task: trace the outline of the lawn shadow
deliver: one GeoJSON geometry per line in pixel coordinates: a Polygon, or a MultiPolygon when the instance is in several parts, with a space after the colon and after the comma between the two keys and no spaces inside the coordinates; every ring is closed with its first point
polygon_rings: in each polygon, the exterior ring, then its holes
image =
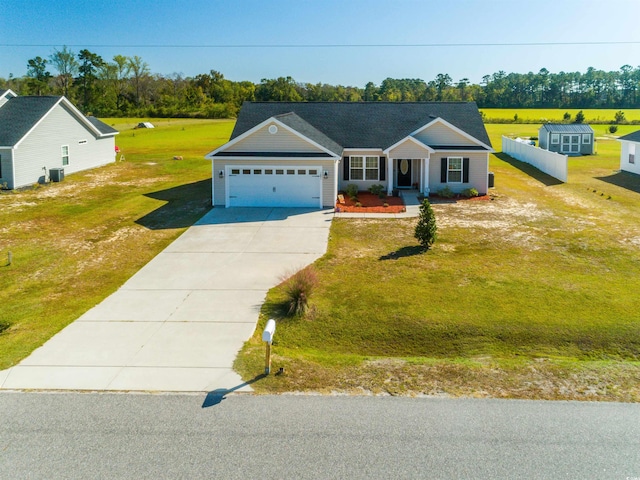
{"type": "Polygon", "coordinates": [[[211,180],[208,179],[146,194],[146,197],[166,202],[164,205],[136,220],[136,223],[152,230],[172,229],[188,227],[192,225],[211,209],[211,180]]]}
{"type": "Polygon", "coordinates": [[[620,172],[604,177],[594,177],[598,180],[601,180],[607,183],[615,185],[640,194],[640,175],[624,171],[618,171],[620,172]]]}
{"type": "Polygon", "coordinates": [[[493,154],[499,159],[509,164],[542,183],[546,186],[551,186],[560,185],[564,183],[560,180],[543,172],[537,168],[525,162],[520,161],[502,152],[493,154]]]}
{"type": "Polygon", "coordinates": [[[408,257],[422,254],[425,251],[423,247],[419,246],[406,246],[408,247],[403,247],[398,250],[379,257],[379,261],[392,260],[397,260],[400,258],[408,257]]]}
{"type": "Polygon", "coordinates": [[[220,404],[226,397],[226,395],[240,389],[266,377],[266,374],[261,374],[248,381],[236,386],[229,389],[223,389],[225,388],[218,389],[208,392],[203,403],[201,408],[206,408],[220,404]]]}

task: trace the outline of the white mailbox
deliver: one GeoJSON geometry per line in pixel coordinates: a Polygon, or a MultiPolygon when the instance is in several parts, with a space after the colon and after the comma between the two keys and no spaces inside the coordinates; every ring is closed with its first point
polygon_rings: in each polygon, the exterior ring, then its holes
{"type": "Polygon", "coordinates": [[[264,342],[268,342],[270,345],[273,341],[273,337],[275,332],[276,327],[276,323],[274,319],[270,319],[267,323],[264,330],[262,335],[262,339],[264,342]]]}

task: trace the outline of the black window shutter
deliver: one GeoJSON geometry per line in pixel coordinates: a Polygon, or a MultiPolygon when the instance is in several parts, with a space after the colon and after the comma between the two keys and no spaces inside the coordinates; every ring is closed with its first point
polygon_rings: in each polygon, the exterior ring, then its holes
{"type": "Polygon", "coordinates": [[[350,179],[350,172],[349,157],[343,157],[343,180],[345,181],[349,181],[350,179]]]}
{"type": "Polygon", "coordinates": [[[447,158],[441,158],[441,183],[446,183],[447,181],[447,171],[448,165],[447,158]]]}
{"type": "Polygon", "coordinates": [[[384,157],[380,157],[379,162],[379,177],[380,181],[385,181],[386,177],[386,161],[385,163],[386,158],[384,157]]]}
{"type": "Polygon", "coordinates": [[[468,183],[469,181],[469,158],[463,158],[463,183],[468,183]]]}

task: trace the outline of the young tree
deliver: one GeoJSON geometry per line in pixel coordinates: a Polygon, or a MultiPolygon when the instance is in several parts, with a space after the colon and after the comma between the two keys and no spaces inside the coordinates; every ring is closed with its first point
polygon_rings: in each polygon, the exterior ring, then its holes
{"type": "Polygon", "coordinates": [[[78,71],[78,64],[75,58],[75,54],[65,46],[61,51],[55,50],[53,54],[50,56],[50,60],[58,72],[58,76],[56,78],[56,83],[60,90],[60,93],[69,99],[70,89],[73,82],[73,78],[78,71]]]}
{"type": "Polygon", "coordinates": [[[582,124],[583,123],[585,119],[585,115],[584,115],[582,110],[581,110],[576,114],[575,118],[574,123],[578,124],[582,124]]]}
{"type": "Polygon", "coordinates": [[[48,84],[51,74],[46,69],[47,61],[39,56],[35,57],[35,58],[28,60],[27,78],[29,76],[28,85],[32,93],[34,93],[39,96],[45,91],[48,90],[48,84]]]}
{"type": "Polygon", "coordinates": [[[414,236],[425,250],[428,250],[436,240],[437,236],[437,229],[435,215],[428,200],[426,198],[420,206],[419,218],[415,230],[414,236]]]}

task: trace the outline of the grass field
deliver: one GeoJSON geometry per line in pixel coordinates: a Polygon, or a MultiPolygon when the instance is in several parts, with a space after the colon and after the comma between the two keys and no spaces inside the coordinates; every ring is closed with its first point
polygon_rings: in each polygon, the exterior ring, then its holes
{"type": "Polygon", "coordinates": [[[562,122],[564,114],[568,112],[574,120],[576,115],[581,110],[585,116],[585,123],[614,123],[615,113],[619,111],[623,111],[627,121],[640,121],[640,109],[538,109],[528,109],[524,108],[518,109],[501,109],[484,108],[480,109],[484,114],[486,122],[491,123],[492,120],[498,119],[513,120],[516,114],[519,121],[530,123],[562,122]]]}
{"type": "MultiPolygon", "coordinates": [[[[255,337],[246,344],[235,365],[248,381],[263,371],[264,346],[258,337],[267,318],[279,318],[273,361],[274,370],[283,367],[285,373],[256,381],[251,386],[259,392],[303,391],[450,395],[640,401],[640,316],[636,283],[640,275],[640,184],[637,176],[618,174],[619,143],[604,131],[598,134],[598,155],[570,159],[568,184],[560,184],[535,169],[500,154],[500,135],[536,136],[538,125],[487,125],[496,153],[489,161],[497,183],[490,200],[434,204],[440,236],[430,253],[420,254],[412,234],[415,220],[338,219],[333,223],[328,253],[314,265],[321,280],[306,318],[284,319],[281,314],[282,290],[276,287],[269,293],[255,337]]],[[[13,365],[81,314],[106,297],[210,208],[210,164],[202,156],[228,139],[234,122],[198,120],[150,120],[158,127],[152,130],[132,129],[141,119],[104,119],[122,132],[116,140],[127,160],[103,168],[67,176],[62,183],[0,195],[0,331],[0,369],[13,365]],[[8,250],[13,253],[13,264],[3,267],[8,250]]]]}
{"type": "Polygon", "coordinates": [[[153,120],[158,128],[151,130],[132,130],[139,120],[105,119],[121,131],[116,141],[125,156],[126,161],[66,177],[64,182],[20,191],[0,194],[0,357],[0,369],[13,365],[30,353],[54,334],[111,293],[211,207],[210,162],[203,158],[204,154],[228,140],[234,121],[174,120],[153,120]],[[6,267],[8,252],[12,253],[13,263],[6,267]],[[172,160],[174,155],[182,155],[183,161],[172,160]]]}
{"type": "Polygon", "coordinates": [[[254,377],[262,368],[264,349],[259,337],[264,320],[272,316],[279,320],[274,350],[274,369],[285,368],[285,374],[267,377],[251,386],[260,391],[333,391],[384,394],[436,394],[522,398],[640,401],[640,296],[634,279],[640,278],[640,184],[636,176],[619,174],[619,143],[611,136],[599,138],[598,155],[570,159],[568,184],[560,184],[537,170],[500,154],[500,135],[535,135],[539,125],[486,125],[497,153],[490,158],[490,169],[496,174],[496,186],[489,201],[434,204],[440,236],[431,252],[420,254],[413,236],[414,220],[334,220],[328,254],[315,264],[321,282],[312,300],[311,313],[303,318],[286,319],[281,313],[282,291],[277,287],[269,293],[255,337],[247,343],[236,364],[247,380],[254,377]]]}

